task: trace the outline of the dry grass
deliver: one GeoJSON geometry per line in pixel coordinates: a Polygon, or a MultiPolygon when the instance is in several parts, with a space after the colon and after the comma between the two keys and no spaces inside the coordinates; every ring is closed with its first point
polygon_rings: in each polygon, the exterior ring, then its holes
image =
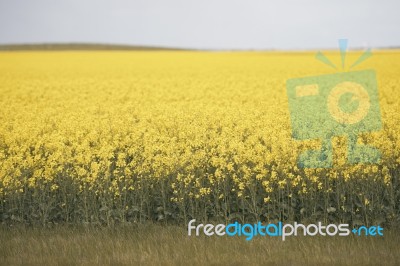
{"type": "Polygon", "coordinates": [[[111,228],[56,227],[47,229],[4,227],[0,227],[0,264],[5,265],[134,265],[138,264],[153,265],[157,264],[168,265],[242,265],[246,264],[267,265],[400,265],[400,255],[398,251],[399,239],[398,231],[386,231],[384,237],[369,238],[365,237],[304,237],[290,238],[284,242],[277,238],[259,237],[247,242],[242,238],[218,237],[188,237],[185,228],[181,227],[152,225],[128,226],[111,229],[111,228]]]}

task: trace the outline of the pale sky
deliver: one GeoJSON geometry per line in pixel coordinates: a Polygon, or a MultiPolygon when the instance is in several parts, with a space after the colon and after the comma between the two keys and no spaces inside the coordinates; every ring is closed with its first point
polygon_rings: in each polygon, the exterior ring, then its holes
{"type": "Polygon", "coordinates": [[[349,38],[349,47],[376,47],[400,46],[400,0],[346,0],[278,0],[274,1],[248,0],[116,0],[0,0],[0,44],[31,43],[98,43],[161,46],[204,49],[295,49],[336,48],[338,38],[349,38]]]}

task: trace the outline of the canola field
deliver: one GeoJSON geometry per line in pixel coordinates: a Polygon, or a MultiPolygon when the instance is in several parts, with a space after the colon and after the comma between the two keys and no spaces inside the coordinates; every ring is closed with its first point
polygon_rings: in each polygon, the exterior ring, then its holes
{"type": "MultiPolygon", "coordinates": [[[[286,81],[292,78],[328,74],[338,72],[316,61],[313,52],[192,52],[188,51],[72,52],[1,52],[0,58],[0,221],[4,223],[45,224],[51,223],[96,224],[109,225],[150,221],[181,224],[191,219],[210,222],[239,220],[248,221],[346,222],[353,224],[392,224],[400,221],[400,75],[400,51],[374,51],[374,56],[354,70],[371,69],[376,70],[383,127],[381,131],[360,134],[358,141],[378,148],[383,153],[379,164],[348,164],[346,160],[346,135],[332,138],[334,164],[332,168],[301,169],[297,165],[297,158],[304,149],[320,145],[318,140],[300,141],[292,139],[286,81]]],[[[332,61],[340,65],[340,54],[333,52],[325,52],[332,61]]],[[[355,61],[361,53],[351,52],[346,60],[355,61]]]]}

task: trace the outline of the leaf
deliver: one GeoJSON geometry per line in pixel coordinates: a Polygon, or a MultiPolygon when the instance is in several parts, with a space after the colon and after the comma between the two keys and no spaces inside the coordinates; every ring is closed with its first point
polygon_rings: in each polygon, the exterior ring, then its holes
{"type": "Polygon", "coordinates": [[[328,207],[327,210],[328,213],[332,213],[336,212],[336,208],[332,207],[328,207]]]}

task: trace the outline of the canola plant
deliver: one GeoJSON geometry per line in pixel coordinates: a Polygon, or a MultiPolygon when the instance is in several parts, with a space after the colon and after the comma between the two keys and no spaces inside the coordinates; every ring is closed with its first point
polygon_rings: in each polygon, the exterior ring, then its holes
{"type": "MultiPolygon", "coordinates": [[[[302,150],[320,147],[320,140],[299,141],[292,138],[287,94],[285,84],[288,79],[305,76],[334,73],[313,58],[313,53],[249,52],[214,52],[156,51],[120,52],[0,52],[0,221],[7,223],[45,224],[50,223],[86,223],[111,225],[117,223],[153,221],[179,223],[194,219],[201,221],[249,221],[348,222],[352,224],[391,224],[400,218],[400,188],[399,184],[400,146],[400,77],[400,53],[396,51],[376,51],[374,56],[358,69],[374,68],[377,75],[380,108],[383,126],[380,131],[360,134],[358,141],[378,148],[382,154],[379,164],[348,164],[346,157],[346,136],[333,136],[333,166],[329,168],[300,168],[296,162],[302,150]]],[[[331,52],[326,54],[339,60],[339,54],[331,52]]],[[[357,58],[358,53],[350,53],[348,58],[357,58]]]]}

